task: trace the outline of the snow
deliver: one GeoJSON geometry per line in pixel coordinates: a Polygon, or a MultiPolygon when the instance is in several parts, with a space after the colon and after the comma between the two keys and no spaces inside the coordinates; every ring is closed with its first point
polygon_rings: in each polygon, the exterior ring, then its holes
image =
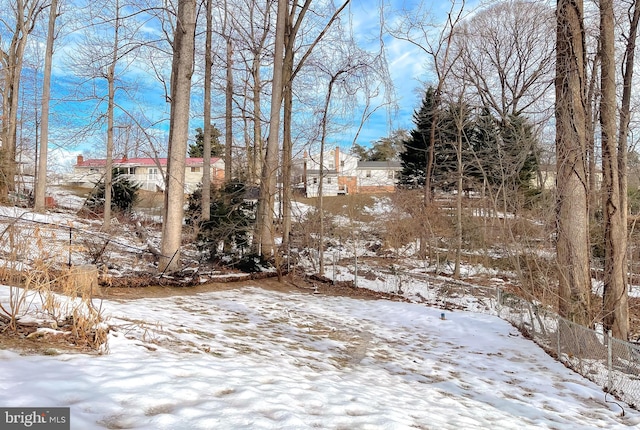
{"type": "MultiPolygon", "coordinates": [[[[421,304],[327,296],[300,289],[285,294],[256,287],[211,292],[122,301],[105,300],[102,305],[113,328],[109,336],[109,352],[101,355],[73,354],[23,356],[9,350],[0,350],[0,404],[7,406],[67,406],[71,408],[71,428],[81,430],[101,428],[172,429],[302,429],[306,428],[391,429],[427,428],[440,429],[525,429],[530,428],[583,429],[594,428],[623,429],[640,425],[640,413],[606,395],[597,386],[564,367],[498,317],[470,312],[445,312],[421,304]]],[[[9,287],[0,287],[0,300],[5,301],[9,287]]]]}

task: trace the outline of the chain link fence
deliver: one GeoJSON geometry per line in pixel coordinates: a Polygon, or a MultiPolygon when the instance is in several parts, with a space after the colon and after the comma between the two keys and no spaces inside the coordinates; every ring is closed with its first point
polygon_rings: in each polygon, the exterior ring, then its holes
{"type": "Polygon", "coordinates": [[[640,408],[640,345],[615,339],[601,329],[594,330],[574,323],[561,317],[553,311],[518,297],[498,290],[498,306],[496,310],[498,315],[520,329],[525,336],[529,337],[568,367],[597,384],[605,390],[635,408],[640,408]]]}

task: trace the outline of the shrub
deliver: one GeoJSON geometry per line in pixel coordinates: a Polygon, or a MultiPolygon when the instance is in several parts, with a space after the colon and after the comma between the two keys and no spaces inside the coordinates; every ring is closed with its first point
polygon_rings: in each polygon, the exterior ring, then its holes
{"type": "Polygon", "coordinates": [[[230,255],[242,255],[250,247],[251,232],[255,222],[255,203],[245,198],[247,190],[246,184],[237,180],[233,180],[220,189],[211,189],[210,219],[205,221],[201,219],[202,190],[200,186],[189,196],[186,217],[186,223],[197,227],[197,246],[202,251],[208,253],[209,257],[214,258],[230,255]]]}
{"type": "MultiPolygon", "coordinates": [[[[112,188],[111,209],[123,213],[130,213],[138,199],[138,192],[140,185],[130,180],[126,175],[122,174],[116,169],[113,169],[113,175],[112,188]]],[[[105,197],[105,183],[104,180],[96,184],[93,190],[85,203],[85,207],[96,213],[101,213],[104,211],[105,197]]]]}

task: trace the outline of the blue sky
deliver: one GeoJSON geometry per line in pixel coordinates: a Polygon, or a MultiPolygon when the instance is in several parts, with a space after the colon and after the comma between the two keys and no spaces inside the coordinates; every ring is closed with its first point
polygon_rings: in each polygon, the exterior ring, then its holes
{"type": "MultiPolygon", "coordinates": [[[[397,110],[379,109],[362,128],[357,143],[366,146],[379,139],[388,136],[394,130],[399,128],[412,129],[412,113],[419,105],[425,83],[431,81],[428,65],[431,59],[411,43],[398,40],[386,34],[384,38],[386,56],[394,86],[397,110]]],[[[57,145],[54,122],[60,119],[68,132],[75,123],[86,123],[89,117],[99,115],[102,109],[94,110],[96,102],[72,103],[63,100],[75,90],[77,83],[71,76],[67,61],[75,57],[77,40],[57,47],[54,62],[54,95],[57,99],[52,108],[52,136],[50,140],[54,154],[57,145]]],[[[118,102],[125,106],[141,105],[145,116],[153,120],[168,118],[169,106],[165,101],[163,87],[153,80],[149,71],[130,66],[127,70],[128,76],[137,75],[136,88],[118,92],[118,102]]],[[[370,0],[352,0],[349,10],[354,28],[354,33],[362,46],[372,49],[377,40],[381,23],[378,2],[370,0]]],[[[100,148],[105,140],[104,131],[99,129],[94,135],[85,135],[82,140],[72,146],[65,145],[63,133],[59,135],[65,149],[54,156],[58,159],[66,157],[73,161],[78,153],[100,155],[94,148],[100,148]]],[[[359,123],[362,110],[355,108],[350,120],[349,115],[341,117],[345,124],[341,131],[326,137],[329,145],[340,145],[345,151],[349,149],[359,123]]],[[[434,21],[442,22],[451,6],[451,2],[436,1],[424,2],[424,7],[430,11],[434,21]]],[[[392,0],[394,8],[414,8],[418,2],[414,1],[392,0]]],[[[160,122],[156,126],[156,136],[167,132],[168,122],[160,122]]],[[[391,14],[385,16],[387,25],[392,25],[398,16],[391,14]]],[[[99,93],[105,94],[104,80],[95,83],[99,93]]],[[[202,125],[202,119],[194,116],[192,129],[202,125]]],[[[196,99],[192,105],[192,110],[197,111],[202,103],[196,99]]],[[[386,10],[390,11],[389,0],[383,0],[386,4],[386,10]]],[[[467,2],[466,9],[477,2],[467,2]]],[[[214,99],[214,106],[220,102],[214,99]]]]}
{"type": "MultiPolygon", "coordinates": [[[[387,33],[383,39],[390,72],[394,87],[397,106],[395,111],[391,112],[380,111],[375,114],[366,126],[357,143],[366,146],[381,138],[389,136],[392,131],[398,129],[412,129],[414,125],[412,119],[413,113],[420,106],[426,86],[436,82],[430,67],[434,60],[421,49],[413,44],[393,37],[387,33]]],[[[428,16],[434,26],[430,31],[439,32],[437,27],[446,20],[447,14],[452,10],[459,11],[463,1],[427,0],[382,0],[385,4],[385,25],[393,28],[402,17],[400,10],[420,10],[428,16]]],[[[357,37],[366,45],[367,38],[376,38],[380,29],[380,6],[374,7],[372,0],[352,0],[351,12],[353,13],[357,37]]],[[[463,14],[468,15],[479,4],[478,0],[466,0],[463,14]]],[[[421,43],[418,39],[415,43],[421,43]]]]}

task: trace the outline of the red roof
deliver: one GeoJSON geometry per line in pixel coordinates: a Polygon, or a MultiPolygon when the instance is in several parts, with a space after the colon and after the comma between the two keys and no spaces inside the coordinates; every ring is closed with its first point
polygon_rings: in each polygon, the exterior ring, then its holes
{"type": "MultiPolygon", "coordinates": [[[[160,158],[156,159],[152,158],[123,158],[121,159],[113,159],[113,165],[118,167],[123,166],[129,166],[133,167],[138,166],[157,166],[158,162],[162,166],[167,166],[167,158],[160,158]]],[[[102,167],[106,166],[106,159],[87,159],[77,163],[75,167],[102,167]]],[[[186,158],[186,166],[199,166],[203,165],[203,158],[186,158]]],[[[212,156],[211,161],[212,164],[221,159],[219,158],[213,158],[212,156]]]]}

